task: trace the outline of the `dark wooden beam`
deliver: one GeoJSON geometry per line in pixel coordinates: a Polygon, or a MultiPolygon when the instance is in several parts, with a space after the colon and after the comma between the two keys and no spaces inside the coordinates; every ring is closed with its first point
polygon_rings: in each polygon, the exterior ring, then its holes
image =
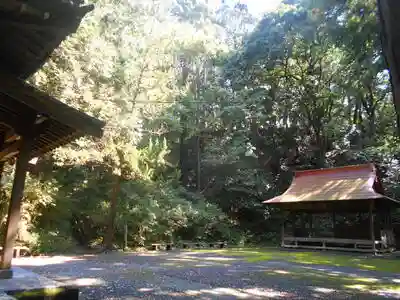
{"type": "Polygon", "coordinates": [[[13,254],[13,250],[16,237],[17,236],[18,226],[21,214],[21,206],[23,195],[27,170],[30,158],[30,154],[34,141],[34,137],[25,137],[22,141],[21,148],[17,162],[15,172],[13,185],[11,195],[11,200],[9,205],[6,226],[6,230],[3,243],[3,250],[0,265],[0,269],[5,270],[10,270],[13,254]]]}
{"type": "Polygon", "coordinates": [[[39,114],[49,117],[76,130],[92,136],[99,137],[103,136],[103,128],[105,123],[99,120],[69,106],[59,101],[43,92],[24,82],[7,74],[0,72],[0,92],[10,97],[34,110],[39,114]]]}
{"type": "Polygon", "coordinates": [[[2,184],[1,182],[2,182],[4,167],[5,162],[2,162],[0,161],[0,188],[2,188],[2,184]]]}
{"type": "Polygon", "coordinates": [[[12,156],[18,153],[20,149],[22,144],[22,140],[18,140],[9,144],[4,144],[0,151],[0,161],[4,161],[11,157],[12,156]]]}
{"type": "Polygon", "coordinates": [[[3,124],[12,129],[19,134],[22,135],[25,130],[26,132],[27,127],[24,121],[25,115],[20,118],[17,117],[5,112],[5,111],[0,110],[0,123],[3,124]]]}

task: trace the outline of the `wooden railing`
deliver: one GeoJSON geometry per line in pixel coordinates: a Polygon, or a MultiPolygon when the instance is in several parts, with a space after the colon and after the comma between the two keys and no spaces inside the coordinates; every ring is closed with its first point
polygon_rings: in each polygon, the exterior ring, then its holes
{"type": "Polygon", "coordinates": [[[364,252],[374,252],[381,248],[381,241],[366,240],[358,239],[347,239],[333,238],[297,237],[284,237],[282,241],[281,246],[287,248],[306,248],[310,249],[333,250],[351,251],[364,252]]]}

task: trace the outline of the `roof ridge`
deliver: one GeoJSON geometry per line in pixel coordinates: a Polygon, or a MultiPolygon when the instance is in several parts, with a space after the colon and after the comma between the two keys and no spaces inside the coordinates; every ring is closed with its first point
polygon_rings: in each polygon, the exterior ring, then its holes
{"type": "Polygon", "coordinates": [[[373,163],[368,163],[364,164],[361,164],[344,166],[329,168],[312,169],[306,170],[301,170],[295,171],[295,177],[310,175],[312,175],[324,173],[334,173],[346,170],[355,170],[360,169],[358,170],[368,169],[372,172],[376,173],[376,169],[373,163]]]}
{"type": "Polygon", "coordinates": [[[376,190],[376,186],[378,177],[375,166],[371,163],[355,165],[326,169],[306,170],[298,172],[290,185],[283,194],[263,202],[264,203],[290,203],[323,201],[352,200],[387,199],[400,204],[400,201],[387,197],[383,194],[381,190],[376,190]],[[332,176],[324,176],[326,175],[334,175],[332,176]]]}

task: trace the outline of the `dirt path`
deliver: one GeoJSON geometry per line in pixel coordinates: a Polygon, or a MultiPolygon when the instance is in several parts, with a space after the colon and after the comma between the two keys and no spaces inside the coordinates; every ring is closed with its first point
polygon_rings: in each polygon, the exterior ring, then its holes
{"type": "Polygon", "coordinates": [[[57,280],[82,285],[82,299],[245,299],[400,299],[400,292],[392,286],[400,285],[400,275],[396,274],[362,271],[349,268],[304,265],[275,261],[248,263],[244,259],[207,253],[183,252],[167,252],[165,253],[117,253],[82,256],[60,256],[44,258],[22,258],[14,260],[14,265],[25,268],[57,280]]]}

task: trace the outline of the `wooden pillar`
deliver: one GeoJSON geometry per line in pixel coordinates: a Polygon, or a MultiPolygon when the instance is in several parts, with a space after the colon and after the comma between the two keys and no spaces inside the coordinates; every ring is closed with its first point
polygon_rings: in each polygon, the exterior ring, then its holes
{"type": "Polygon", "coordinates": [[[286,215],[285,211],[283,214],[283,218],[281,226],[281,247],[284,247],[285,245],[284,241],[285,229],[286,215]]]}
{"type": "Polygon", "coordinates": [[[23,138],[22,143],[16,165],[14,178],[11,196],[11,200],[9,206],[6,227],[6,232],[3,243],[3,251],[0,264],[0,270],[9,270],[8,275],[12,277],[11,267],[11,263],[13,256],[13,250],[16,237],[17,236],[18,226],[21,214],[21,206],[27,170],[30,158],[30,154],[34,139],[30,137],[26,138],[23,138]]]}
{"type": "Polygon", "coordinates": [[[309,219],[309,237],[312,237],[313,235],[313,213],[309,213],[308,217],[309,219]]]}
{"type": "Polygon", "coordinates": [[[373,212],[374,204],[374,200],[371,199],[369,203],[369,211],[370,229],[370,235],[372,242],[372,246],[374,254],[376,251],[375,238],[374,221],[374,216],[373,212]]]}
{"type": "Polygon", "coordinates": [[[335,238],[335,232],[336,218],[336,214],[333,210],[332,215],[332,224],[333,236],[331,237],[335,238]]]}
{"type": "Polygon", "coordinates": [[[306,227],[304,213],[302,212],[300,213],[301,223],[301,232],[302,237],[305,236],[305,237],[307,236],[306,233],[306,227]]]}

